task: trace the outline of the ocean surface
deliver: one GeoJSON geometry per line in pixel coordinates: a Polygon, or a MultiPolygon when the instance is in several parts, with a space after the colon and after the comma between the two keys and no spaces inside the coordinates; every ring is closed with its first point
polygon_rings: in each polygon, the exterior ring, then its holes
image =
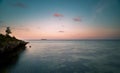
{"type": "Polygon", "coordinates": [[[30,43],[26,46],[28,46],[26,50],[20,54],[17,58],[15,58],[13,62],[7,65],[2,69],[2,73],[120,73],[120,41],[82,41],[49,41],[45,40],[43,41],[29,41],[30,43]],[[30,45],[31,47],[31,48],[29,47],[30,45]]]}

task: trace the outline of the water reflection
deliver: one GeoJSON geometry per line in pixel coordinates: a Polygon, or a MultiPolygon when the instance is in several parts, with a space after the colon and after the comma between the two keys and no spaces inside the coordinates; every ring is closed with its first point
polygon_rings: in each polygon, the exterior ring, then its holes
{"type": "Polygon", "coordinates": [[[3,54],[5,55],[1,54],[0,55],[0,73],[9,73],[9,70],[15,66],[18,62],[21,54],[24,52],[26,47],[21,47],[16,49],[19,49],[13,52],[3,54]]]}

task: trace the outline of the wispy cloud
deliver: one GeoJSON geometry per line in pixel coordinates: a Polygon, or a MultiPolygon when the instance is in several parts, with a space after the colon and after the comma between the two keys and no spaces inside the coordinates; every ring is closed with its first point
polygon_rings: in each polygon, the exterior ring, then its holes
{"type": "Polygon", "coordinates": [[[63,15],[58,13],[54,13],[56,14],[53,14],[53,16],[58,17],[63,17],[63,15]]]}
{"type": "Polygon", "coordinates": [[[22,8],[26,8],[27,7],[24,3],[18,2],[13,4],[12,5],[12,6],[22,8]]]}
{"type": "Polygon", "coordinates": [[[105,8],[106,8],[107,4],[105,1],[106,0],[100,0],[96,6],[95,7],[97,8],[94,9],[94,13],[92,18],[93,22],[96,18],[98,14],[102,13],[105,8]]]}
{"type": "Polygon", "coordinates": [[[77,18],[73,18],[74,21],[79,22],[81,21],[80,17],[75,17],[77,18]]]}
{"type": "Polygon", "coordinates": [[[96,4],[95,12],[98,13],[102,12],[108,5],[108,4],[109,3],[104,0],[100,0],[100,2],[98,2],[97,6],[96,4]]]}
{"type": "Polygon", "coordinates": [[[63,33],[65,32],[61,30],[62,31],[58,31],[58,32],[63,33]]]}
{"type": "Polygon", "coordinates": [[[92,19],[94,21],[98,15],[105,11],[106,9],[117,2],[117,0],[100,0],[95,7],[92,19]]]}

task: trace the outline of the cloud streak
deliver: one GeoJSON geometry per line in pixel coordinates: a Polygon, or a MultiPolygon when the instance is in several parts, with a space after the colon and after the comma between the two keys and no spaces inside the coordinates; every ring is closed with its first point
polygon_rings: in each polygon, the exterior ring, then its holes
{"type": "Polygon", "coordinates": [[[99,14],[100,14],[109,7],[114,4],[117,3],[117,0],[100,0],[96,6],[94,7],[96,7],[94,11],[94,13],[92,19],[94,21],[96,19],[99,14]]]}
{"type": "Polygon", "coordinates": [[[78,17],[72,19],[76,22],[80,22],[82,20],[78,17]]]}
{"type": "Polygon", "coordinates": [[[63,31],[59,31],[57,32],[64,33],[64,31],[63,31]]]}
{"type": "Polygon", "coordinates": [[[58,17],[63,17],[63,15],[58,13],[54,13],[56,14],[53,14],[53,16],[58,17]]]}

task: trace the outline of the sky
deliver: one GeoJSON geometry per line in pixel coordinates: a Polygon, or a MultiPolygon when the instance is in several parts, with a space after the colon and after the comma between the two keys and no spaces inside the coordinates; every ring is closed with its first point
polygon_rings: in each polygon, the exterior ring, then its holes
{"type": "Polygon", "coordinates": [[[0,0],[0,33],[5,34],[5,31],[6,27],[10,27],[10,28],[12,32],[11,36],[14,36],[18,38],[25,39],[119,39],[120,37],[120,0],[0,0]]]}

